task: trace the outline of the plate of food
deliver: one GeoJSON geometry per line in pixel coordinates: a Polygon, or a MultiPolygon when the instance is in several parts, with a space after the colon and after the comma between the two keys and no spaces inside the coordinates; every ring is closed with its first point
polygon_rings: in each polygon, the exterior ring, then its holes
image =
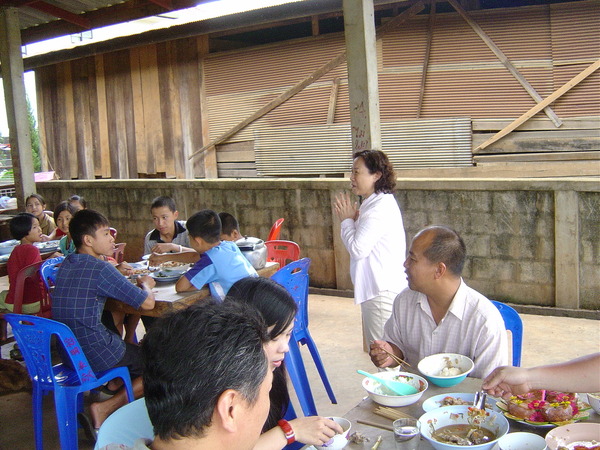
{"type": "Polygon", "coordinates": [[[187,271],[190,267],[189,263],[180,262],[176,261],[166,261],[160,265],[160,272],[167,276],[171,276],[180,275],[187,271]]]}
{"type": "Polygon", "coordinates": [[[46,253],[58,250],[59,248],[59,244],[60,240],[51,240],[53,241],[41,242],[37,242],[33,244],[40,250],[40,253],[46,253]]]}
{"type": "Polygon", "coordinates": [[[578,399],[577,394],[542,390],[535,390],[524,394],[510,397],[509,400],[501,399],[497,401],[496,405],[504,414],[507,418],[530,425],[540,427],[549,427],[560,426],[577,422],[582,420],[586,420],[589,416],[590,405],[578,399]]]}
{"type": "MultiPolygon", "coordinates": [[[[475,394],[473,393],[450,393],[446,394],[440,394],[429,398],[423,402],[422,407],[425,412],[428,412],[434,409],[441,407],[462,405],[471,406],[473,405],[475,394]]],[[[499,410],[496,406],[496,400],[488,396],[486,400],[486,409],[490,410],[499,411],[499,410]]]]}
{"type": "Polygon", "coordinates": [[[164,274],[162,271],[158,271],[150,274],[157,282],[170,282],[177,281],[181,276],[181,274],[177,274],[173,275],[164,274]]]}
{"type": "Polygon", "coordinates": [[[594,423],[577,423],[558,427],[550,431],[546,436],[545,440],[547,445],[547,449],[552,450],[596,450],[600,449],[600,424],[594,423]]]}

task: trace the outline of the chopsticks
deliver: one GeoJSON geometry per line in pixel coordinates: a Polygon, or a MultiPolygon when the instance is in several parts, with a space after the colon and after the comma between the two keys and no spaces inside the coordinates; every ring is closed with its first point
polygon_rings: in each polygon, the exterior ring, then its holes
{"type": "Polygon", "coordinates": [[[409,363],[400,358],[394,354],[380,347],[381,351],[382,350],[398,364],[401,366],[403,364],[409,367],[412,367],[409,363]]]}
{"type": "Polygon", "coordinates": [[[368,421],[358,419],[357,422],[358,423],[366,425],[373,427],[379,428],[390,431],[393,431],[393,427],[389,425],[386,425],[368,421]]]}
{"type": "Polygon", "coordinates": [[[412,416],[408,414],[402,412],[394,408],[380,406],[375,408],[374,413],[381,416],[389,419],[394,420],[401,418],[417,419],[412,416]]]}

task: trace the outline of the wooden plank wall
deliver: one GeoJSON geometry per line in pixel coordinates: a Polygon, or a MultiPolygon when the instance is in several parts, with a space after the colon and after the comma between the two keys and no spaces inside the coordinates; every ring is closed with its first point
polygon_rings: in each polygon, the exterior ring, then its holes
{"type": "Polygon", "coordinates": [[[144,46],[57,64],[36,69],[36,81],[38,88],[38,108],[43,146],[48,165],[63,179],[126,178],[150,177],[169,178],[203,177],[202,163],[190,164],[187,159],[188,155],[202,146],[198,37],[152,45],[144,46]]]}
{"type": "MultiPolygon", "coordinates": [[[[338,33],[206,55],[208,36],[193,37],[114,52],[37,69],[36,76],[41,96],[37,101],[48,164],[63,178],[203,177],[215,156],[188,161],[188,156],[202,146],[203,138],[214,138],[241,121],[345,49],[343,34],[338,33]]],[[[420,16],[378,42],[381,118],[384,123],[414,119],[422,95],[421,119],[468,117],[479,119],[508,120],[519,116],[535,103],[467,24],[455,12],[437,14],[424,92],[419,92],[428,30],[428,16],[420,16]]],[[[473,18],[515,64],[542,97],[547,96],[600,55],[600,1],[587,1],[470,12],[473,18]]],[[[237,134],[215,151],[219,177],[255,175],[254,130],[286,126],[307,126],[349,122],[347,70],[343,64],[237,134]],[[331,91],[336,85],[336,98],[332,106],[331,91]]],[[[600,114],[600,72],[595,73],[551,105],[562,120],[580,117],[589,117],[562,129],[533,130],[505,138],[482,153],[501,154],[521,152],[598,151],[598,118],[600,114]]],[[[474,148],[493,129],[473,131],[474,148]]],[[[478,155],[478,164],[485,161],[484,155],[478,155]]],[[[543,112],[535,117],[545,119],[543,112]]]]}

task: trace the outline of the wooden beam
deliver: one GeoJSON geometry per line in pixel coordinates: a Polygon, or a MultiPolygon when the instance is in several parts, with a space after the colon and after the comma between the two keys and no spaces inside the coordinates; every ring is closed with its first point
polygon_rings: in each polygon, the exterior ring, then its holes
{"type": "MultiPolygon", "coordinates": [[[[347,57],[346,50],[317,69],[311,74],[265,105],[257,111],[227,131],[192,154],[189,158],[190,160],[211,148],[225,141],[252,123],[277,107],[332,70],[345,62],[347,57]]],[[[389,22],[382,26],[377,31],[377,38],[380,39],[386,32],[394,30],[399,24],[414,16],[424,8],[423,2],[419,1],[389,22]]]]}
{"type": "Polygon", "coordinates": [[[76,14],[58,7],[54,5],[49,4],[44,1],[34,1],[27,4],[27,6],[40,11],[46,13],[63,20],[76,25],[82,28],[89,29],[91,28],[91,22],[83,16],[76,14]]]}
{"type": "Polygon", "coordinates": [[[168,10],[172,10],[173,8],[173,4],[171,0],[148,0],[149,2],[157,5],[163,8],[168,10]]]}
{"type": "Polygon", "coordinates": [[[312,16],[311,18],[312,36],[317,36],[320,34],[319,23],[319,16],[312,16]]]}
{"type": "Polygon", "coordinates": [[[474,152],[480,151],[508,134],[520,125],[549,105],[582,81],[594,72],[600,68],[600,59],[599,59],[569,81],[545,99],[533,107],[510,124],[475,149],[474,152]]]}
{"type": "MultiPolygon", "coordinates": [[[[537,92],[500,49],[496,45],[493,41],[473,19],[469,15],[456,0],[447,0],[461,16],[466,21],[498,58],[501,62],[525,89],[534,100],[538,103],[542,101],[542,97],[537,92]]],[[[546,114],[552,121],[559,128],[562,123],[561,121],[551,108],[548,105],[544,110],[546,114]]]]}
{"type": "Polygon", "coordinates": [[[338,96],[339,89],[340,83],[340,77],[335,77],[332,81],[332,86],[330,94],[328,109],[327,122],[329,124],[333,124],[334,122],[338,96]]]}
{"type": "Polygon", "coordinates": [[[428,24],[428,32],[421,79],[420,86],[418,104],[417,108],[416,117],[418,119],[420,118],[424,97],[426,80],[428,69],[430,57],[433,34],[434,27],[435,23],[436,7],[436,0],[430,0],[430,10],[428,24]]]}

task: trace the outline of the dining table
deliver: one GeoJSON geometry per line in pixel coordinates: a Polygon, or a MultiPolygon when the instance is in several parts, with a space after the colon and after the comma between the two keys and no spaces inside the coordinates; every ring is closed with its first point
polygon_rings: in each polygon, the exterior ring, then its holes
{"type": "MultiPolygon", "coordinates": [[[[152,291],[155,297],[155,305],[153,309],[147,310],[136,309],[131,306],[116,299],[108,298],[105,304],[105,308],[111,311],[119,312],[123,312],[127,314],[139,314],[147,316],[158,317],[168,313],[184,309],[197,302],[210,296],[210,291],[207,285],[201,289],[178,293],[175,289],[175,285],[176,281],[168,281],[168,282],[157,280],[156,284],[152,291]]],[[[276,262],[267,262],[264,268],[256,270],[259,276],[269,278],[279,269],[280,265],[276,262]]]]}
{"type": "MultiPolygon", "coordinates": [[[[393,420],[376,414],[375,410],[380,406],[368,397],[366,397],[343,416],[351,422],[350,435],[357,431],[370,440],[362,444],[349,443],[345,448],[346,450],[359,449],[371,449],[380,435],[383,439],[377,450],[390,450],[395,448],[394,433],[384,428],[391,428],[393,420]]],[[[414,404],[393,409],[418,419],[424,412],[422,405],[429,398],[439,394],[462,393],[474,393],[481,390],[482,380],[477,378],[468,377],[456,386],[443,388],[436,386],[431,383],[420,399],[414,404]]],[[[553,425],[536,426],[508,419],[509,425],[509,432],[523,431],[538,434],[543,437],[552,429],[553,425]]],[[[421,436],[418,449],[423,450],[433,449],[432,445],[421,436]]],[[[600,423],[600,416],[591,409],[587,422],[600,423]]],[[[586,401],[586,394],[580,394],[581,400],[586,401]]],[[[314,450],[313,446],[305,446],[305,450],[314,450]]],[[[500,449],[496,444],[494,450],[500,449]]]]}
{"type": "MultiPolygon", "coordinates": [[[[54,241],[50,241],[46,243],[39,243],[40,248],[40,252],[42,260],[45,260],[51,257],[55,252],[60,251],[59,249],[58,240],[54,241]]],[[[6,255],[0,255],[0,277],[8,275],[7,266],[8,257],[11,256],[8,254],[6,255]]]]}

